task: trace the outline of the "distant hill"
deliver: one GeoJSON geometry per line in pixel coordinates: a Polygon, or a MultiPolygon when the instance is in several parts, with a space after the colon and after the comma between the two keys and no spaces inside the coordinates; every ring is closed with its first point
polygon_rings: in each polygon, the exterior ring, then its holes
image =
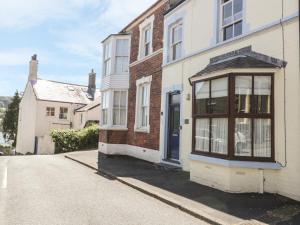
{"type": "Polygon", "coordinates": [[[4,96],[0,96],[0,108],[5,108],[6,110],[9,104],[12,100],[12,97],[4,96]]]}

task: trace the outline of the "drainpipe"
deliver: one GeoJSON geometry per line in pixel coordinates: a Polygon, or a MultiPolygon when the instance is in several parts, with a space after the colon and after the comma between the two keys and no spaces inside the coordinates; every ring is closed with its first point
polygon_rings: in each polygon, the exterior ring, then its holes
{"type": "MultiPolygon", "coordinates": [[[[282,167],[283,168],[287,167],[287,123],[286,106],[286,69],[287,68],[283,67],[284,79],[284,142],[285,160],[284,165],[281,163],[280,163],[282,167]]],[[[282,57],[283,61],[287,61],[285,59],[285,35],[283,22],[284,14],[284,0],[282,0],[282,17],[280,22],[281,26],[282,34],[282,52],[283,56],[282,57]]]]}
{"type": "Polygon", "coordinates": [[[263,169],[259,169],[259,193],[262,194],[264,193],[264,184],[265,180],[264,175],[264,171],[263,169]]]}

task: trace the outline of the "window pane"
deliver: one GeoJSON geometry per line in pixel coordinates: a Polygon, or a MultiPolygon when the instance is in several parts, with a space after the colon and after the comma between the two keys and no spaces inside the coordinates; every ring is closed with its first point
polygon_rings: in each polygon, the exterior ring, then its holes
{"type": "Polygon", "coordinates": [[[209,131],[209,119],[197,119],[196,121],[196,125],[195,130],[196,128],[195,137],[195,149],[196,151],[209,152],[209,136],[210,138],[209,131]]]}
{"type": "Polygon", "coordinates": [[[254,112],[259,113],[270,113],[271,111],[271,77],[269,76],[255,76],[254,79],[254,105],[255,107],[254,112]]]}
{"type": "Polygon", "coordinates": [[[243,0],[234,0],[234,5],[233,10],[234,12],[232,13],[236,14],[241,13],[243,8],[243,0]]]}
{"type": "Polygon", "coordinates": [[[127,101],[127,92],[126,91],[122,91],[121,94],[121,99],[120,106],[122,107],[126,107],[127,103],[126,105],[127,101]]]}
{"type": "Polygon", "coordinates": [[[228,94],[228,78],[226,77],[227,78],[223,78],[212,80],[211,83],[211,98],[212,98],[210,103],[211,109],[211,113],[225,113],[227,112],[228,94]]]}
{"type": "Polygon", "coordinates": [[[129,68],[128,64],[129,63],[128,61],[128,57],[116,57],[116,72],[117,74],[124,73],[128,72],[128,66],[129,68]]]}
{"type": "Polygon", "coordinates": [[[252,77],[250,76],[237,76],[235,79],[235,111],[238,113],[250,113],[251,111],[251,104],[252,84],[252,77]]]}
{"type": "Polygon", "coordinates": [[[223,6],[223,25],[227,25],[227,24],[231,23],[232,17],[232,2],[230,2],[223,6]]]}
{"type": "Polygon", "coordinates": [[[176,26],[173,28],[172,43],[174,43],[172,44],[177,43],[182,41],[182,26],[181,24],[176,26]]]}
{"type": "Polygon", "coordinates": [[[254,141],[253,139],[254,145],[254,156],[257,157],[271,157],[271,119],[255,119],[254,122],[254,141]]]}
{"type": "Polygon", "coordinates": [[[145,56],[148,56],[150,53],[150,43],[146,43],[148,44],[145,44],[145,56]]]}
{"type": "Polygon", "coordinates": [[[120,125],[126,125],[126,109],[121,109],[120,112],[120,125]]]}
{"type": "Polygon", "coordinates": [[[108,110],[104,109],[102,111],[102,124],[105,124],[103,125],[107,124],[107,111],[108,110]]]}
{"type": "Polygon", "coordinates": [[[212,152],[214,153],[223,154],[227,154],[228,148],[228,144],[227,146],[228,140],[228,119],[226,118],[219,118],[217,119],[212,119],[212,124],[211,129],[212,137],[211,141],[212,145],[212,152]]]}
{"type": "Polygon", "coordinates": [[[110,59],[104,62],[104,71],[105,69],[104,73],[105,75],[109,75],[110,73],[111,64],[111,60],[110,59]]]}
{"type": "Polygon", "coordinates": [[[242,21],[239,22],[234,24],[234,35],[235,37],[241,35],[242,33],[242,21]]]}
{"type": "Polygon", "coordinates": [[[118,109],[113,109],[113,125],[120,125],[120,110],[118,109]]]}
{"type": "Polygon", "coordinates": [[[182,43],[181,42],[177,43],[174,47],[174,55],[173,60],[176,60],[181,58],[182,54],[181,55],[182,51],[182,43]]]}
{"type": "Polygon", "coordinates": [[[145,30],[144,33],[144,39],[145,43],[151,42],[150,41],[150,29],[149,28],[145,30]]]}
{"type": "Polygon", "coordinates": [[[141,120],[142,124],[142,127],[147,127],[148,125],[148,107],[142,107],[142,122],[141,120]]]}
{"type": "Polygon", "coordinates": [[[204,81],[206,82],[200,82],[196,83],[195,88],[195,99],[196,97],[195,104],[195,110],[196,114],[204,114],[209,113],[208,109],[209,95],[209,81],[204,81]]]}
{"type": "Polygon", "coordinates": [[[129,40],[127,39],[118,39],[116,43],[116,56],[126,56],[126,58],[129,54],[129,40]]]}
{"type": "Polygon", "coordinates": [[[171,94],[170,97],[171,98],[170,101],[171,104],[180,104],[180,99],[181,95],[179,94],[171,94]]]}
{"type": "Polygon", "coordinates": [[[149,102],[148,104],[148,91],[149,87],[148,85],[144,85],[142,88],[142,106],[148,106],[149,102]]]}
{"type": "Polygon", "coordinates": [[[232,38],[233,36],[233,25],[231,25],[229,26],[224,28],[224,35],[223,39],[226,40],[228,40],[232,38]]]}
{"type": "Polygon", "coordinates": [[[119,107],[120,101],[120,92],[118,91],[114,91],[114,107],[119,107]]]}
{"type": "Polygon", "coordinates": [[[238,156],[251,156],[252,152],[252,147],[251,143],[252,138],[251,131],[251,119],[247,118],[237,118],[235,121],[235,137],[234,135],[235,141],[235,155],[238,156]]]}

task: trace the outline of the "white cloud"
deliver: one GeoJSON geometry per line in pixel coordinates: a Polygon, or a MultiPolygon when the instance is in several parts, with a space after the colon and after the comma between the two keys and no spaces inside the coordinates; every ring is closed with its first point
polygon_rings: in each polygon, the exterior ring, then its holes
{"type": "Polygon", "coordinates": [[[71,19],[77,16],[76,11],[81,8],[87,6],[92,5],[96,6],[100,4],[102,0],[28,0],[24,1],[16,0],[1,0],[0,5],[0,27],[9,28],[26,28],[37,25],[41,24],[46,21],[49,20],[71,19]]]}
{"type": "Polygon", "coordinates": [[[2,51],[0,49],[0,66],[21,66],[28,65],[29,62],[32,55],[34,54],[38,54],[39,58],[43,60],[44,62],[48,63],[50,60],[50,58],[48,54],[46,53],[42,53],[40,50],[39,52],[35,49],[23,48],[19,48],[21,49],[14,49],[2,51]]]}

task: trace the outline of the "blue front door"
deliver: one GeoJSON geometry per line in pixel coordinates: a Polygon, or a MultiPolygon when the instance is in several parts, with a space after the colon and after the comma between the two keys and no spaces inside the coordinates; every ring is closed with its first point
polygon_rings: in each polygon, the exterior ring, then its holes
{"type": "Polygon", "coordinates": [[[169,114],[168,135],[168,147],[167,158],[173,160],[179,160],[179,152],[180,132],[180,93],[176,92],[178,93],[171,93],[169,96],[169,114]]]}

